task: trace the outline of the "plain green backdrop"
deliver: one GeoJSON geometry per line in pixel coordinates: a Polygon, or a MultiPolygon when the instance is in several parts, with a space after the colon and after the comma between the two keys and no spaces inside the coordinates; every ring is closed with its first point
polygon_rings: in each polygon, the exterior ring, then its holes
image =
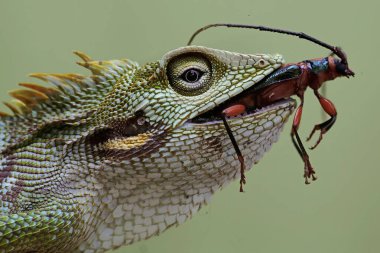
{"type": "MultiPolygon", "coordinates": [[[[237,1],[227,0],[219,1],[203,0],[171,1],[167,0],[153,1],[71,1],[29,1],[0,0],[0,99],[8,100],[7,90],[16,88],[18,82],[32,80],[25,75],[32,72],[88,72],[73,63],[77,60],[72,54],[72,50],[82,50],[96,59],[130,58],[142,63],[159,59],[168,51],[184,45],[195,30],[203,25],[216,22],[226,22],[258,24],[306,32],[334,45],[341,45],[348,54],[351,68],[356,72],[356,77],[349,79],[344,78],[328,83],[328,97],[333,100],[339,112],[338,121],[318,148],[309,154],[320,179],[308,186],[304,186],[302,175],[303,165],[292,145],[289,136],[289,122],[277,144],[248,175],[248,182],[245,194],[238,193],[238,182],[234,183],[215,195],[211,204],[203,208],[192,220],[157,237],[122,248],[116,251],[129,253],[192,252],[207,253],[246,252],[268,253],[273,252],[306,252],[310,253],[329,252],[341,253],[358,252],[379,252],[380,226],[380,192],[378,187],[380,178],[379,118],[380,84],[378,79],[379,23],[377,1],[293,1],[289,0],[275,1],[251,0],[237,1]]],[[[245,53],[282,53],[289,62],[326,56],[328,51],[311,43],[290,37],[253,31],[217,28],[200,35],[194,44],[245,53]]],[[[306,137],[313,125],[321,120],[320,105],[309,91],[306,101],[300,135],[306,137]]]]}

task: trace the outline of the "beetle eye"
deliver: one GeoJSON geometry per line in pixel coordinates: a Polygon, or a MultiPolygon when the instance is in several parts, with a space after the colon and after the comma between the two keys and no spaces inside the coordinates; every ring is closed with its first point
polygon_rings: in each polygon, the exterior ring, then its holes
{"type": "Polygon", "coordinates": [[[204,72],[201,71],[197,69],[194,68],[186,70],[186,71],[180,76],[183,81],[190,83],[194,83],[200,80],[200,79],[204,73],[204,72]]]}
{"type": "Polygon", "coordinates": [[[340,60],[336,59],[334,59],[334,61],[336,66],[336,70],[339,74],[343,75],[347,74],[346,73],[347,66],[344,64],[342,64],[340,60]]]}

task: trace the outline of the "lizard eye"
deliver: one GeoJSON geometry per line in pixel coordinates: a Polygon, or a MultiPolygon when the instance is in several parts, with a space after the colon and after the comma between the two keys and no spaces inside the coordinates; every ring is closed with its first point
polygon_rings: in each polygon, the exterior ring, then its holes
{"type": "Polygon", "coordinates": [[[180,76],[183,81],[190,83],[194,83],[200,80],[200,79],[204,73],[201,70],[193,68],[187,70],[180,76]]]}
{"type": "Polygon", "coordinates": [[[210,87],[211,83],[211,71],[212,73],[211,65],[207,58],[200,54],[187,54],[178,56],[170,61],[167,66],[167,75],[171,86],[174,90],[182,95],[188,96],[192,96],[199,95],[206,91],[210,87]]]}

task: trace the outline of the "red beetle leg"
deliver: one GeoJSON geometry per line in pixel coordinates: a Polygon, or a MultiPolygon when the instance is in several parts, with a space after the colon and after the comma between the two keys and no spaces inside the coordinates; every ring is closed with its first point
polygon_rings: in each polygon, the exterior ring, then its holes
{"type": "Polygon", "coordinates": [[[313,181],[317,179],[315,176],[315,172],[309,160],[309,157],[298,134],[298,130],[300,123],[302,115],[303,103],[303,96],[300,96],[301,100],[301,104],[300,105],[297,109],[293,120],[293,124],[291,134],[292,141],[296,149],[304,163],[304,172],[305,184],[309,184],[309,183],[308,179],[312,178],[313,181]]]}
{"type": "Polygon", "coordinates": [[[296,110],[295,115],[293,119],[293,122],[292,131],[294,130],[298,130],[299,126],[301,121],[303,108],[303,104],[301,102],[301,104],[296,110]]]}
{"type": "Polygon", "coordinates": [[[309,141],[312,137],[316,131],[320,131],[320,134],[318,139],[315,145],[314,145],[309,149],[313,149],[318,146],[322,139],[324,134],[333,126],[336,120],[337,116],[337,112],[333,103],[329,100],[320,95],[316,89],[314,93],[318,99],[323,109],[330,117],[330,119],[320,124],[315,125],[306,141],[309,141]]]}

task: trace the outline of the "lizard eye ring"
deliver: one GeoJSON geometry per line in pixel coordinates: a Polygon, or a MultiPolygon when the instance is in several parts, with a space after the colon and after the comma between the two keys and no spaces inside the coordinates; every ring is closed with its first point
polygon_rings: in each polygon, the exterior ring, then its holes
{"type": "Polygon", "coordinates": [[[182,95],[189,96],[194,96],[199,95],[208,90],[211,84],[211,76],[212,70],[211,65],[209,61],[206,57],[201,54],[184,54],[176,57],[170,61],[167,66],[167,76],[170,84],[173,89],[178,93],[182,95]]]}

